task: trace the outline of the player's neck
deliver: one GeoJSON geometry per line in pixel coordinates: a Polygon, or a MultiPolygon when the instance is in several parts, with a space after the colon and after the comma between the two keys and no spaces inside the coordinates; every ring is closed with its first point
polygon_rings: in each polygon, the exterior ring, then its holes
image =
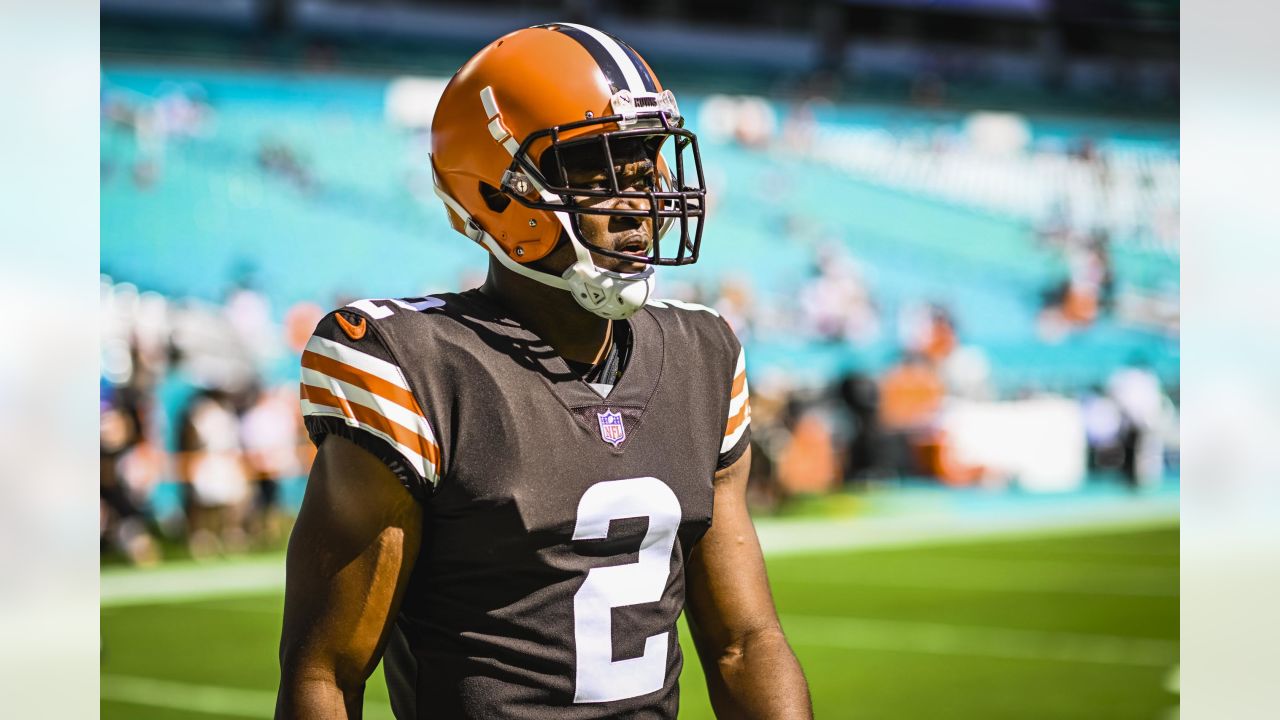
{"type": "Polygon", "coordinates": [[[592,314],[580,306],[567,291],[551,287],[509,271],[495,263],[491,263],[486,281],[480,289],[485,295],[504,306],[523,326],[543,339],[564,359],[589,364],[602,355],[609,338],[609,321],[592,314]]]}

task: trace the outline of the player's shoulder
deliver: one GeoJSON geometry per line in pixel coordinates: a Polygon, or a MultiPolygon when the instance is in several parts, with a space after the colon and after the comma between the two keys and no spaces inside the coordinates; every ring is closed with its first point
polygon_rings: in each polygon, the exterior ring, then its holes
{"type": "Polygon", "coordinates": [[[331,311],[322,318],[309,341],[308,349],[316,353],[325,348],[341,353],[337,348],[354,350],[394,364],[402,350],[420,352],[428,348],[441,333],[447,333],[458,324],[456,320],[467,300],[459,294],[446,293],[406,298],[368,298],[353,301],[331,311]]]}
{"type": "Polygon", "coordinates": [[[714,347],[723,347],[735,354],[741,346],[730,326],[714,308],[697,303],[667,299],[649,300],[645,308],[663,328],[665,334],[682,338],[692,342],[703,348],[714,347]]]}
{"type": "Polygon", "coordinates": [[[727,323],[714,308],[697,303],[671,299],[650,299],[644,307],[664,326],[680,326],[703,332],[732,333],[727,323]]]}

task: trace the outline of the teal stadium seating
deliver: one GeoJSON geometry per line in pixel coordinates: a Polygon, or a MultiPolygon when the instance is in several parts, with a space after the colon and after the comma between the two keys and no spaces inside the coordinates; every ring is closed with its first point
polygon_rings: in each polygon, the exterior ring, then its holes
{"type": "MultiPolygon", "coordinates": [[[[339,297],[404,296],[456,288],[463,277],[483,270],[480,252],[451,231],[428,186],[425,140],[384,121],[385,78],[109,64],[103,70],[103,95],[143,104],[177,87],[204,94],[216,114],[201,136],[166,142],[159,181],[143,189],[131,178],[131,167],[145,150],[134,131],[104,120],[101,133],[101,261],[104,274],[173,297],[221,298],[240,267],[250,261],[278,316],[299,300],[330,307],[339,297]],[[309,191],[260,169],[256,158],[264,144],[287,144],[314,181],[309,191]]],[[[896,310],[913,301],[942,300],[953,310],[962,339],[987,351],[998,386],[1006,393],[1029,387],[1075,390],[1100,381],[1135,353],[1145,356],[1167,383],[1178,382],[1177,336],[1108,319],[1055,345],[1040,341],[1034,326],[1041,291],[1066,273],[1059,257],[1037,245],[1028,218],[883,185],[813,160],[707,140],[702,149],[712,185],[722,189],[704,240],[702,262],[690,268],[663,271],[665,277],[712,286],[725,273],[751,278],[758,303],[789,303],[808,275],[815,241],[833,238],[847,247],[862,265],[885,326],[879,340],[861,347],[822,344],[775,336],[752,342],[753,365],[807,372],[820,381],[853,366],[875,371],[894,358],[896,310]],[[812,231],[786,232],[799,219],[812,231]]],[[[1113,147],[1177,153],[1177,126],[1137,126],[1103,119],[1030,121],[1035,139],[1090,135],[1113,147]]],[[[1119,285],[1178,292],[1178,252],[1152,250],[1118,237],[1113,256],[1119,285]]],[[[836,127],[937,126],[959,118],[900,109],[839,107],[823,111],[819,119],[836,127]]],[[[701,100],[684,97],[681,108],[696,121],[701,100]]]]}

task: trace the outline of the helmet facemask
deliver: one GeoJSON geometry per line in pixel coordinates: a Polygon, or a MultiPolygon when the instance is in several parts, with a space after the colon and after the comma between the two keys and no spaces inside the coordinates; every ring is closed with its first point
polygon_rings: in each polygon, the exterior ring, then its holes
{"type": "Polygon", "coordinates": [[[562,225],[578,259],[560,278],[583,307],[604,318],[626,319],[646,302],[652,291],[654,266],[691,264],[698,259],[707,194],[695,135],[684,128],[670,92],[634,98],[625,90],[614,95],[615,114],[548,128],[530,134],[519,147],[502,181],[504,192],[525,207],[553,212],[562,225]],[[583,216],[634,217],[639,228],[648,228],[643,249],[603,247],[583,229],[583,216]],[[647,266],[636,273],[601,269],[591,254],[647,266]],[[663,236],[678,226],[679,238],[663,247],[663,236]],[[636,111],[637,105],[651,105],[655,109],[636,111]],[[621,177],[619,167],[628,169],[621,177]]]}
{"type": "Polygon", "coordinates": [[[692,264],[698,257],[705,214],[706,189],[696,135],[682,127],[682,118],[666,110],[638,111],[630,122],[620,114],[580,121],[531,133],[514,154],[512,165],[503,178],[504,191],[525,207],[566,214],[571,220],[566,229],[573,240],[606,257],[659,266],[692,264]],[[635,217],[649,220],[649,246],[642,256],[595,245],[582,229],[580,217],[584,215],[635,217]],[[618,175],[618,166],[632,160],[650,164],[654,173],[648,187],[627,186],[618,175]],[[668,241],[665,251],[661,242],[669,230],[678,227],[680,232],[675,242],[668,241]],[[619,207],[607,200],[630,200],[633,207],[619,207]],[[589,132],[597,127],[617,126],[622,129],[589,132]],[[539,153],[539,162],[533,162],[534,149],[539,153]],[[595,181],[582,183],[584,176],[595,181]]]}

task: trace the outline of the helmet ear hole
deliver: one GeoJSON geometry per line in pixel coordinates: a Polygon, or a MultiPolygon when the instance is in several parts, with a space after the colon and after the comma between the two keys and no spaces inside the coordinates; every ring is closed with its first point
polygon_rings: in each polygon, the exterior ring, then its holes
{"type": "Polygon", "coordinates": [[[492,211],[498,213],[502,213],[511,204],[511,198],[495,187],[483,181],[479,183],[479,191],[488,208],[492,211]]]}

